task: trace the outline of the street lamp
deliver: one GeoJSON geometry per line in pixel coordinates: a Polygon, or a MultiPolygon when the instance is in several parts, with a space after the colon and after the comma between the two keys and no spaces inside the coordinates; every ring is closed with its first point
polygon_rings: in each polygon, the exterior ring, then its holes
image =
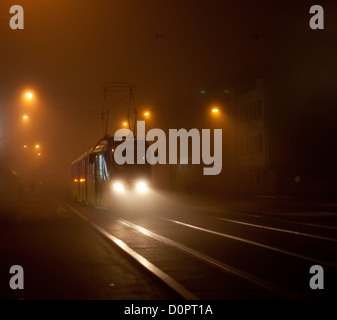
{"type": "Polygon", "coordinates": [[[23,117],[23,120],[28,120],[28,116],[27,115],[23,115],[22,119],[23,117]]]}
{"type": "Polygon", "coordinates": [[[219,109],[215,107],[213,108],[212,109],[212,113],[216,114],[219,113],[219,109]]]}
{"type": "Polygon", "coordinates": [[[36,149],[39,149],[40,147],[39,143],[38,145],[37,143],[35,146],[36,149]]]}
{"type": "Polygon", "coordinates": [[[33,98],[33,94],[31,92],[27,92],[25,95],[25,96],[27,100],[31,100],[33,98]]]}

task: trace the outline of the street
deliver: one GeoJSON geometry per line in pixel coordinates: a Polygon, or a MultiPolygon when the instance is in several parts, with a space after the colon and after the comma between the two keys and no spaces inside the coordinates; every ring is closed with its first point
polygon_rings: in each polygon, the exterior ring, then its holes
{"type": "Polygon", "coordinates": [[[106,210],[89,207],[61,195],[51,196],[46,193],[26,194],[18,199],[8,207],[1,210],[0,273],[0,294],[2,299],[149,299],[199,299],[203,300],[262,299],[331,299],[337,297],[337,214],[332,211],[316,211],[268,210],[264,207],[254,209],[243,202],[247,210],[233,210],[233,203],[225,204],[177,196],[173,193],[150,190],[148,194],[136,197],[126,194],[115,200],[113,208],[106,210]],[[24,290],[12,290],[8,285],[10,277],[9,268],[13,265],[21,265],[24,270],[24,290]],[[324,289],[311,289],[309,282],[313,275],[308,272],[313,265],[321,265],[324,271],[324,289]],[[141,261],[150,266],[146,271],[141,261]],[[169,279],[164,283],[162,278],[169,279]]]}
{"type": "Polygon", "coordinates": [[[31,307],[33,316],[69,318],[72,306],[76,320],[82,311],[85,317],[135,318],[228,318],[272,317],[297,318],[331,316],[337,297],[337,171],[337,125],[336,57],[337,1],[327,1],[317,4],[300,1],[189,1],[171,0],[25,1],[1,0],[0,5],[0,175],[0,298],[3,302],[3,314],[18,317],[19,311],[26,319],[31,307]]]}

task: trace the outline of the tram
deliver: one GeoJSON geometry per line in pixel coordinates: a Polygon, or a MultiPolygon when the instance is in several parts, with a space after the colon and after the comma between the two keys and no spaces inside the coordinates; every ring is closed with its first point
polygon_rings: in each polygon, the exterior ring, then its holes
{"type": "MultiPolygon", "coordinates": [[[[114,152],[117,146],[124,141],[114,141],[114,136],[106,136],[100,140],[96,145],[72,162],[71,167],[71,190],[72,198],[86,204],[101,208],[107,209],[113,205],[113,200],[114,196],[118,197],[130,193],[138,193],[146,196],[149,187],[151,176],[151,166],[147,161],[143,164],[127,164],[119,165],[114,159],[114,152]]],[[[137,156],[137,140],[130,141],[134,149],[133,155],[137,156]]],[[[146,150],[149,145],[145,142],[146,150]]]]}

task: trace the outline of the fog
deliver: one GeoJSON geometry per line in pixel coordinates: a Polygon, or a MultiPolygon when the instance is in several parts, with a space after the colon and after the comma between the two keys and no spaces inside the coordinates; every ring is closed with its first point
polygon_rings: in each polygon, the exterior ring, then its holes
{"type": "MultiPolygon", "coordinates": [[[[329,119],[335,114],[336,95],[335,91],[337,64],[335,58],[336,7],[330,3],[325,4],[325,30],[314,31],[309,28],[309,9],[311,4],[295,1],[263,1],[252,3],[245,1],[103,1],[19,1],[25,11],[25,30],[11,30],[8,25],[10,16],[8,12],[14,1],[2,0],[0,4],[0,37],[1,41],[0,62],[0,159],[2,167],[23,179],[27,189],[34,173],[38,178],[49,174],[53,184],[66,188],[69,182],[71,162],[94,145],[103,135],[102,111],[104,94],[102,85],[111,81],[132,83],[135,87],[134,96],[138,111],[151,110],[150,128],[214,128],[224,123],[210,123],[205,116],[205,104],[217,103],[219,99],[216,94],[201,101],[200,90],[210,92],[230,88],[239,94],[251,89],[259,78],[271,79],[274,86],[279,88],[279,105],[270,111],[270,115],[280,119],[276,124],[278,131],[275,135],[277,140],[285,129],[295,125],[304,114],[311,113],[319,103],[318,113],[329,119]],[[28,103],[22,95],[29,90],[35,95],[28,103]],[[40,146],[41,156],[37,156],[36,143],[40,146]],[[21,118],[26,113],[29,117],[26,121],[21,118]]],[[[129,104],[126,99],[110,110],[108,133],[112,135],[127,117],[129,104]]]]}

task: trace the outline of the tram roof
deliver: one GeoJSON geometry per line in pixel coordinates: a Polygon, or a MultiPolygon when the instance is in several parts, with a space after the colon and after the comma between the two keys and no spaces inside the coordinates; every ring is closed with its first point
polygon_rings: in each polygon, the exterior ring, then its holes
{"type": "MultiPolygon", "coordinates": [[[[114,140],[114,136],[111,136],[107,135],[99,140],[96,144],[96,145],[92,147],[87,151],[74,160],[71,164],[72,165],[83,159],[85,157],[94,152],[99,152],[103,150],[105,145],[109,142],[115,144],[120,142],[122,141],[116,141],[114,140]]],[[[134,139],[133,139],[134,141],[136,140],[134,139]]],[[[130,140],[131,142],[131,139],[130,140]]]]}

